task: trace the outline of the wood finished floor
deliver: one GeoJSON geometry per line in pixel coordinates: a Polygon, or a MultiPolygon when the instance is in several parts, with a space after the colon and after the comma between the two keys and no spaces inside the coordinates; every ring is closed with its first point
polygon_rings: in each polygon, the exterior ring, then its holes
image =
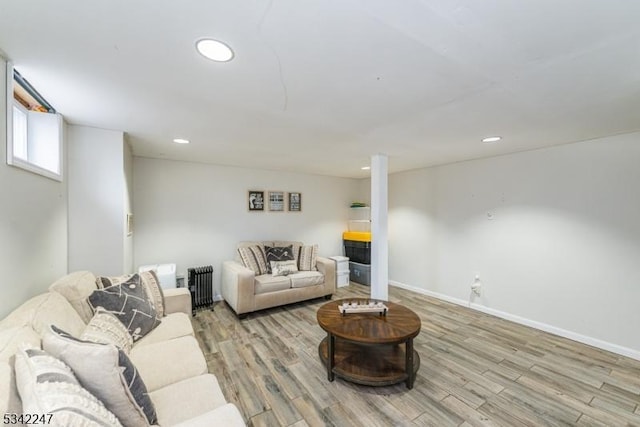
{"type": "MultiPolygon", "coordinates": [[[[216,304],[214,311],[200,311],[193,319],[196,335],[205,354],[210,372],[216,375],[227,400],[236,404],[248,425],[265,426],[528,426],[640,426],[640,362],[406,290],[390,287],[388,300],[408,306],[420,316],[423,328],[413,344],[422,359],[413,390],[407,390],[404,384],[384,387],[364,387],[337,379],[330,383],[318,356],[318,344],[326,335],[316,323],[316,310],[327,301],[321,299],[263,311],[239,320],[225,303],[216,304]]],[[[370,288],[353,283],[345,288],[340,288],[334,298],[367,297],[370,288]]]]}

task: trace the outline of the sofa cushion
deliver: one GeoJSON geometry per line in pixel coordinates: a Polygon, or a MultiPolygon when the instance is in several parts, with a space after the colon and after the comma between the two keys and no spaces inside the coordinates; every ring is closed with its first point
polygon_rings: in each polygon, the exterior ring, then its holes
{"type": "Polygon", "coordinates": [[[317,270],[316,265],[317,259],[318,245],[312,245],[310,246],[302,246],[300,249],[298,261],[298,267],[300,271],[313,271],[317,270]]]}
{"type": "Polygon", "coordinates": [[[282,290],[289,289],[291,286],[291,282],[287,276],[274,276],[267,274],[263,275],[257,276],[255,278],[255,288],[254,292],[256,295],[266,293],[282,290]]]}
{"type": "Polygon", "coordinates": [[[267,274],[269,272],[267,265],[266,260],[262,246],[252,245],[253,246],[238,247],[237,251],[244,266],[250,269],[257,275],[267,274]]]}
{"type": "Polygon", "coordinates": [[[268,270],[268,274],[272,272],[272,269],[271,262],[294,260],[293,245],[285,246],[273,246],[265,245],[264,248],[265,256],[268,270]]]}
{"type": "Polygon", "coordinates": [[[185,336],[193,336],[194,334],[193,327],[190,318],[191,316],[181,312],[177,312],[168,315],[163,318],[161,323],[148,334],[136,342],[136,347],[169,340],[185,336]]]}
{"type": "Polygon", "coordinates": [[[229,403],[225,405],[203,414],[172,426],[173,427],[210,427],[216,425],[228,427],[245,427],[246,425],[239,411],[235,405],[229,403]]]}
{"type": "Polygon", "coordinates": [[[19,350],[16,354],[15,365],[16,382],[22,403],[24,413],[35,414],[52,414],[55,419],[54,425],[65,426],[109,426],[120,427],[121,423],[98,399],[80,385],[70,368],[66,364],[40,349],[27,348],[19,350]]]}
{"type": "Polygon", "coordinates": [[[44,350],[61,360],[71,368],[81,385],[100,400],[120,421],[126,427],[145,426],[156,423],[157,419],[154,405],[148,395],[146,387],[142,379],[138,374],[136,368],[124,352],[111,344],[103,344],[80,340],[51,325],[50,331],[43,338],[43,346],[44,350]]]}
{"type": "Polygon", "coordinates": [[[208,373],[206,361],[196,339],[192,335],[142,346],[135,345],[130,355],[132,361],[137,368],[145,383],[149,392],[151,392],[176,382],[189,378],[208,373]]]}
{"type": "MultiPolygon", "coordinates": [[[[211,374],[205,374],[183,380],[154,391],[150,395],[157,409],[158,417],[158,424],[164,426],[172,426],[178,423],[192,418],[226,404],[227,403],[215,376],[211,374]],[[185,397],[177,399],[176,396],[185,397]]],[[[216,421],[215,425],[225,425],[216,421]]]]}
{"type": "Polygon", "coordinates": [[[49,291],[57,292],[67,299],[67,300],[80,316],[85,323],[89,322],[93,315],[93,311],[87,300],[93,291],[97,289],[96,283],[96,279],[93,273],[86,271],[77,271],[64,276],[55,281],[49,288],[49,291]]]}
{"type": "Polygon", "coordinates": [[[317,271],[302,271],[300,272],[291,274],[288,276],[291,281],[291,288],[298,288],[319,285],[324,283],[324,276],[317,271]]]}
{"type": "Polygon", "coordinates": [[[80,316],[67,300],[60,294],[56,292],[46,292],[48,293],[38,295],[28,300],[16,309],[0,322],[0,329],[13,326],[30,326],[37,334],[42,335],[51,324],[55,324],[73,334],[80,335],[85,328],[86,324],[80,316]]]}
{"type": "Polygon", "coordinates": [[[133,338],[134,342],[140,339],[148,333],[160,323],[160,319],[158,316],[153,303],[148,297],[140,278],[139,274],[133,274],[126,282],[103,289],[98,289],[89,296],[89,302],[95,311],[100,307],[112,313],[119,318],[122,323],[126,326],[133,338]]]}
{"type": "Polygon", "coordinates": [[[90,321],[80,337],[81,340],[105,344],[112,344],[129,354],[133,345],[133,339],[124,325],[115,315],[102,309],[98,309],[90,321]]]}
{"type": "Polygon", "coordinates": [[[111,286],[119,285],[132,279],[135,274],[139,276],[141,284],[147,295],[149,300],[152,302],[159,318],[163,317],[165,313],[164,306],[164,294],[158,278],[157,273],[153,270],[151,270],[133,274],[112,277],[100,276],[96,280],[99,289],[107,288],[111,286]]]}

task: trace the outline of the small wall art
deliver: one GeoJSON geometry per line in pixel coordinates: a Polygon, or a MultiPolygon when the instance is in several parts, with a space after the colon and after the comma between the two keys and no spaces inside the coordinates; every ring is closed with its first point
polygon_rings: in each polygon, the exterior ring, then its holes
{"type": "Polygon", "coordinates": [[[284,192],[280,191],[269,191],[269,211],[284,211],[284,192]]]}
{"type": "Polygon", "coordinates": [[[254,212],[261,212],[265,210],[265,206],[264,191],[250,190],[248,192],[248,207],[249,211],[254,212]]]}
{"type": "Polygon", "coordinates": [[[291,212],[300,212],[301,210],[301,193],[299,192],[289,192],[288,195],[288,210],[291,212]]]}

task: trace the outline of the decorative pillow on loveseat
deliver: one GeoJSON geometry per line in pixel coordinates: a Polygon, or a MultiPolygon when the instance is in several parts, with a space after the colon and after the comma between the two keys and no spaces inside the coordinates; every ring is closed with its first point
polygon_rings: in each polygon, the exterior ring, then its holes
{"type": "Polygon", "coordinates": [[[298,261],[298,267],[300,271],[313,271],[317,270],[316,263],[317,262],[318,244],[310,246],[301,246],[298,261]]]}
{"type": "Polygon", "coordinates": [[[22,348],[15,355],[15,367],[16,383],[22,403],[22,410],[24,414],[39,414],[46,418],[36,420],[41,424],[47,424],[59,426],[80,426],[121,427],[121,424],[114,414],[107,410],[103,404],[93,395],[79,384],[70,367],[45,351],[38,348],[22,348]]]}
{"type": "Polygon", "coordinates": [[[255,275],[259,275],[268,274],[269,270],[266,260],[264,252],[262,247],[257,245],[252,245],[250,246],[238,247],[237,251],[244,266],[252,270],[255,275]]]}
{"type": "Polygon", "coordinates": [[[161,320],[152,301],[150,300],[138,274],[133,274],[126,282],[116,285],[94,291],[88,298],[90,304],[94,310],[102,308],[116,316],[125,326],[131,335],[134,342],[143,337],[157,326],[161,320]]]}
{"type": "Polygon", "coordinates": [[[295,260],[287,260],[285,261],[271,261],[270,266],[271,264],[272,276],[286,276],[293,273],[298,272],[297,264],[295,260]]]}
{"type": "Polygon", "coordinates": [[[43,338],[43,349],[53,356],[58,358],[72,369],[81,385],[100,400],[108,410],[114,413],[125,427],[133,427],[146,426],[157,423],[156,409],[148,395],[146,387],[133,364],[125,353],[112,344],[103,344],[80,340],[53,326],[43,338]]]}
{"type": "Polygon", "coordinates": [[[268,267],[268,273],[272,273],[272,262],[277,261],[287,261],[295,259],[293,251],[293,246],[291,245],[283,247],[269,246],[265,245],[264,249],[266,260],[268,267]]]}

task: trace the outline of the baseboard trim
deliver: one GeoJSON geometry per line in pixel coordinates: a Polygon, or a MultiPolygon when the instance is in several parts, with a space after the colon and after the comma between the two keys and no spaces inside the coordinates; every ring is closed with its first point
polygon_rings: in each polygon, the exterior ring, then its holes
{"type": "Polygon", "coordinates": [[[415,287],[396,281],[389,281],[390,285],[435,298],[444,301],[469,308],[507,320],[566,338],[627,357],[640,361],[640,351],[632,349],[580,334],[550,325],[522,317],[474,303],[435,292],[415,287]]]}

